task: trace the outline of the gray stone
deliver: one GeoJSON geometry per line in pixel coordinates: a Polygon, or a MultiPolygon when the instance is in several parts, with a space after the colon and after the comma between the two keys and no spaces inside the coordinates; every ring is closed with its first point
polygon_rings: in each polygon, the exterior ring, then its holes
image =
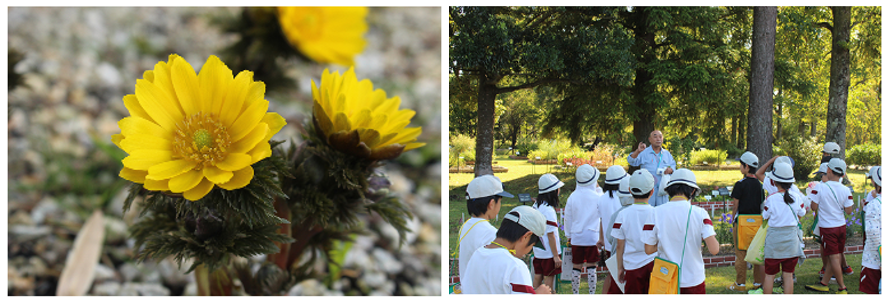
{"type": "Polygon", "coordinates": [[[121,219],[112,217],[105,217],[104,220],[106,232],[105,233],[106,240],[105,243],[117,244],[123,241],[129,237],[128,227],[126,223],[121,219]]]}
{"type": "Polygon", "coordinates": [[[94,281],[114,280],[116,277],[116,272],[110,267],[106,266],[103,264],[99,264],[95,266],[94,275],[94,281]]]}
{"type": "Polygon", "coordinates": [[[308,279],[299,283],[292,287],[288,293],[289,296],[325,296],[327,291],[325,287],[321,282],[316,279],[308,279]]]}
{"type": "Polygon", "coordinates": [[[48,197],[40,201],[31,211],[31,217],[33,221],[37,224],[43,224],[47,217],[48,216],[52,216],[57,214],[60,209],[58,204],[54,198],[48,197]]]}
{"type": "Polygon", "coordinates": [[[92,295],[101,296],[113,296],[118,295],[121,288],[121,284],[113,281],[108,281],[110,282],[105,282],[97,284],[93,286],[92,295]]]}
{"type": "Polygon", "coordinates": [[[140,272],[136,266],[132,262],[128,262],[120,266],[118,270],[123,278],[123,282],[132,282],[139,278],[140,272]]]}
{"type": "Polygon", "coordinates": [[[399,261],[391,254],[387,251],[383,249],[379,248],[372,249],[372,254],[376,261],[379,269],[388,274],[396,274],[403,270],[403,264],[399,261]]]}
{"type": "Polygon", "coordinates": [[[170,296],[170,291],[162,285],[154,283],[132,283],[128,282],[124,283],[117,296],[170,296]]]}
{"type": "Polygon", "coordinates": [[[380,288],[388,280],[384,273],[376,271],[367,270],[364,274],[362,278],[365,283],[369,286],[375,289],[380,288]]]}
{"type": "Polygon", "coordinates": [[[165,284],[173,286],[184,286],[194,277],[184,273],[186,272],[188,266],[182,265],[183,269],[179,269],[176,263],[172,261],[172,259],[168,258],[161,261],[158,267],[159,274],[165,284]]]}
{"type": "Polygon", "coordinates": [[[184,290],[183,296],[197,296],[197,286],[195,281],[193,282],[189,282],[186,286],[184,290]]]}
{"type": "Polygon", "coordinates": [[[16,240],[20,242],[29,241],[35,239],[42,238],[50,234],[51,228],[47,226],[38,226],[18,225],[10,226],[9,232],[16,240]]]}

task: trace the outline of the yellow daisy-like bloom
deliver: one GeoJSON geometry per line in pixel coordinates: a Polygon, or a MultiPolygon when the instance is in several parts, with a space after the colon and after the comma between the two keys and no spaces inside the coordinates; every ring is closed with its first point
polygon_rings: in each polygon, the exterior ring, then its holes
{"type": "Polygon", "coordinates": [[[265,85],[261,82],[254,82],[252,72],[244,71],[233,77],[230,69],[215,56],[210,56],[198,75],[190,64],[181,57],[173,53],[167,62],[158,62],[152,70],[145,71],[142,79],[137,80],[134,94],[127,95],[122,99],[131,115],[117,122],[122,132],[112,137],[112,141],[129,155],[122,161],[124,166],[119,175],[123,178],[141,184],[148,190],[181,193],[186,199],[194,201],[201,199],[216,186],[229,190],[239,189],[249,184],[254,175],[253,164],[271,155],[269,140],[287,123],[279,114],[267,112],[269,102],[264,99],[265,85]]]}
{"type": "Polygon", "coordinates": [[[334,63],[346,66],[354,66],[354,57],[365,49],[366,41],[363,36],[368,30],[368,26],[365,20],[368,11],[367,7],[278,7],[278,20],[289,43],[305,55],[315,61],[323,63],[334,63]]]}
{"type": "Polygon", "coordinates": [[[421,127],[405,128],[415,114],[414,110],[405,109],[399,110],[400,102],[399,97],[387,98],[384,89],[373,90],[373,84],[367,79],[358,82],[352,66],[342,77],[339,72],[331,73],[326,69],[322,75],[320,89],[312,79],[313,111],[313,119],[315,127],[320,135],[326,137],[327,144],[340,151],[372,160],[393,159],[403,152],[423,146],[426,143],[416,143],[416,138],[421,134],[421,127]]]}

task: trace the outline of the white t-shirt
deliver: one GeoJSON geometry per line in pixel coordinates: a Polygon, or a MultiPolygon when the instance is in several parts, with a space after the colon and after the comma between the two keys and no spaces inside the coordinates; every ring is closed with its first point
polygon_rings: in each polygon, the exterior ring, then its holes
{"type": "Polygon", "coordinates": [[[878,247],[881,245],[882,228],[881,219],[881,198],[878,197],[868,202],[864,207],[865,219],[865,225],[866,241],[865,239],[862,261],[862,266],[878,270],[881,269],[881,260],[878,247]]]}
{"type": "Polygon", "coordinates": [[[460,239],[459,246],[459,274],[461,282],[465,281],[465,272],[467,265],[475,251],[479,248],[491,243],[495,238],[497,231],[487,220],[475,217],[468,220],[461,228],[458,235],[460,239]]]}
{"type": "Polygon", "coordinates": [[[818,204],[819,228],[834,228],[846,225],[844,214],[844,208],[852,206],[853,202],[851,193],[849,189],[841,184],[831,181],[820,183],[814,187],[809,196],[812,202],[818,204]]]}
{"type": "Polygon", "coordinates": [[[797,226],[799,218],[804,216],[806,212],[805,205],[802,200],[802,196],[789,191],[790,194],[793,200],[793,203],[789,205],[784,201],[784,193],[775,193],[766,198],[764,202],[764,208],[762,212],[762,218],[768,221],[768,226],[773,227],[780,227],[797,226]]]}
{"type": "MultiPolygon", "coordinates": [[[[647,204],[634,204],[619,213],[615,220],[611,234],[616,239],[625,241],[625,245],[623,263],[625,270],[634,270],[642,267],[654,260],[656,254],[647,255],[645,252],[645,245],[642,240],[644,222],[653,212],[653,207],[647,204]]],[[[617,266],[610,266],[610,268],[617,268],[617,266]]],[[[615,249],[611,252],[615,253],[615,249]]]]}
{"type": "Polygon", "coordinates": [[[685,255],[682,260],[680,282],[682,288],[691,287],[701,284],[705,279],[704,265],[701,247],[703,239],[715,235],[713,224],[708,213],[702,208],[690,205],[688,201],[667,202],[655,208],[646,221],[643,228],[643,244],[658,245],[658,256],[665,259],[679,264],[684,253],[684,234],[685,236],[685,255]],[[687,218],[690,220],[687,228],[687,218]]]}
{"type": "Polygon", "coordinates": [[[542,259],[546,259],[553,258],[553,254],[549,248],[548,233],[554,232],[555,241],[554,245],[557,247],[556,252],[560,254],[560,244],[557,219],[557,216],[554,208],[549,205],[536,203],[534,207],[540,211],[546,218],[546,228],[544,236],[543,235],[542,240],[545,250],[537,247],[533,247],[533,251],[535,258],[542,259]]]}
{"type": "Polygon", "coordinates": [[[462,292],[465,294],[509,294],[524,293],[535,294],[534,289],[532,287],[532,278],[528,266],[523,261],[518,259],[505,249],[499,247],[492,249],[482,247],[477,249],[467,266],[465,274],[470,280],[461,280],[462,292]]]}
{"type": "MultiPolygon", "coordinates": [[[[601,197],[600,205],[600,217],[601,217],[603,226],[607,226],[611,221],[612,216],[616,211],[622,207],[621,203],[618,197],[618,190],[613,191],[613,197],[610,197],[608,192],[603,193],[601,197]]],[[[616,248],[616,241],[610,240],[604,233],[604,241],[606,250],[614,253],[616,248]]]]}
{"type": "Polygon", "coordinates": [[[567,237],[571,239],[572,245],[583,246],[595,246],[599,239],[601,198],[591,186],[577,186],[575,191],[568,197],[564,212],[565,216],[564,230],[567,237]]]}
{"type": "Polygon", "coordinates": [[[865,197],[864,204],[867,205],[871,200],[875,199],[874,194],[873,196],[874,191],[870,191],[872,192],[868,192],[868,193],[865,197]]]}

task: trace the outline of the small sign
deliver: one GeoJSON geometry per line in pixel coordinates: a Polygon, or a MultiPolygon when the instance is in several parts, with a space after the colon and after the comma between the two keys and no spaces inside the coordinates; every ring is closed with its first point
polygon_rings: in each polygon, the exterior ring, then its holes
{"type": "Polygon", "coordinates": [[[540,160],[540,157],[536,156],[535,158],[536,160],[540,160]]]}
{"type": "Polygon", "coordinates": [[[532,203],[533,201],[529,193],[521,193],[517,195],[518,199],[521,203],[532,203]]]}
{"type": "Polygon", "coordinates": [[[719,190],[719,194],[722,195],[729,195],[730,193],[730,189],[723,187],[725,188],[720,188],[719,190]]]}
{"type": "Polygon", "coordinates": [[[514,148],[510,147],[507,149],[511,150],[514,148]]]}
{"type": "Polygon", "coordinates": [[[712,193],[713,196],[719,196],[720,194],[718,190],[713,190],[712,193]]]}
{"type": "Polygon", "coordinates": [[[518,155],[521,153],[518,151],[516,151],[516,154],[518,155]]]}
{"type": "Polygon", "coordinates": [[[705,195],[704,197],[706,200],[710,200],[713,198],[709,195],[705,195]]]}

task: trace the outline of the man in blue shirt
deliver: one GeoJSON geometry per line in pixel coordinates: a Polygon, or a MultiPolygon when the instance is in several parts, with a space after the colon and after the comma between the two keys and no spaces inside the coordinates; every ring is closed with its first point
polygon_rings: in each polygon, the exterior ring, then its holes
{"type": "MultiPolygon", "coordinates": [[[[636,150],[630,154],[627,158],[628,163],[632,166],[638,166],[649,171],[653,176],[655,180],[655,188],[660,185],[662,175],[674,173],[673,172],[676,167],[676,163],[670,152],[662,148],[663,138],[663,134],[658,129],[650,133],[649,140],[651,147],[647,147],[645,143],[641,142],[636,150]]],[[[649,204],[653,206],[657,206],[668,202],[668,197],[665,195],[660,195],[657,191],[649,198],[649,204]]]]}

